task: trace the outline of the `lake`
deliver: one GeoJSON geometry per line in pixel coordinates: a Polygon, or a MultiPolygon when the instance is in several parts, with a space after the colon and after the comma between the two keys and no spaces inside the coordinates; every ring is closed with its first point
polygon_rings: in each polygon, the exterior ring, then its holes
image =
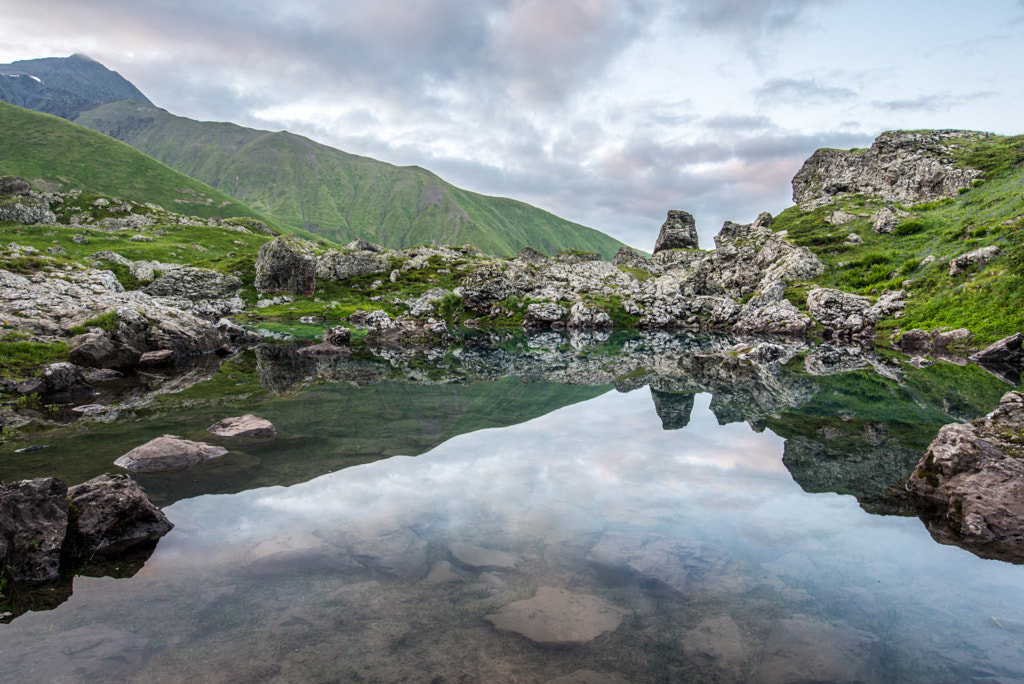
{"type": "Polygon", "coordinates": [[[1019,565],[980,557],[953,544],[943,522],[919,517],[899,487],[942,424],[986,414],[1011,386],[975,366],[943,362],[920,368],[888,355],[837,345],[768,344],[756,363],[743,357],[756,343],[683,335],[546,335],[482,338],[455,352],[316,360],[297,356],[292,345],[261,346],[221,364],[205,361],[172,391],[150,378],[97,413],[35,438],[46,449],[15,455],[12,443],[0,450],[0,480],[56,474],[73,484],[113,468],[114,458],[151,437],[172,433],[229,447],[227,455],[180,473],[137,477],[175,525],[148,558],[63,580],[45,611],[41,598],[0,628],[0,678],[5,681],[248,682],[1003,682],[1024,680],[1024,572],[1019,565]],[[270,418],[279,432],[272,441],[213,439],[204,429],[223,417],[244,413],[270,418]]]}

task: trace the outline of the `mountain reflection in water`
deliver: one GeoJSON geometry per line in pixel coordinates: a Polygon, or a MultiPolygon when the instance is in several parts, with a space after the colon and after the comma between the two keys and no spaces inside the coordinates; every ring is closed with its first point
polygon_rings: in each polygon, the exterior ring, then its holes
{"type": "MultiPolygon", "coordinates": [[[[427,367],[421,360],[395,359],[385,367],[356,361],[289,361],[290,372],[261,360],[251,372],[273,375],[272,390],[245,410],[271,415],[283,438],[221,457],[250,462],[234,494],[208,494],[215,480],[199,475],[191,499],[175,484],[165,513],[177,525],[133,579],[76,578],[74,596],[54,611],[25,614],[0,629],[0,678],[12,681],[609,681],[1006,681],[1024,677],[1024,578],[1021,567],[979,558],[961,549],[936,544],[918,519],[867,512],[910,512],[887,488],[908,472],[940,424],[990,411],[1006,386],[975,368],[941,364],[922,370],[841,350],[806,350],[768,364],[739,359],[732,342],[644,338],[609,347],[527,344],[521,353],[488,347],[469,348],[427,367]],[[353,450],[345,435],[371,441],[378,429],[383,443],[415,445],[402,455],[337,469],[330,453],[353,450]],[[816,358],[836,353],[862,370],[821,374],[816,358]],[[519,422],[494,412],[525,410],[532,390],[545,408],[519,422]],[[422,438],[385,429],[393,420],[422,438]],[[264,486],[274,472],[291,486],[264,486]]],[[[226,410],[203,404],[174,413],[203,427],[226,410]]],[[[168,417],[157,413],[148,429],[166,429],[168,417]]]]}

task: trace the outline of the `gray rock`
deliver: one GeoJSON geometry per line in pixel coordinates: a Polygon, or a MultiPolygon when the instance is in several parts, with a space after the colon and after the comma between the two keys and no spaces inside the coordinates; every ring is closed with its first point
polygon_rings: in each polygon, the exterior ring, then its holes
{"type": "Polygon", "coordinates": [[[83,374],[82,369],[72,363],[64,362],[50,363],[44,367],[39,379],[43,382],[41,390],[44,394],[71,393],[90,390],[91,386],[83,374]]]}
{"type": "Polygon", "coordinates": [[[137,634],[116,630],[102,624],[89,624],[69,631],[47,633],[43,636],[12,637],[4,642],[5,672],[15,672],[14,680],[46,682],[94,681],[123,681],[142,667],[149,653],[150,640],[137,634]]]}
{"type": "Polygon", "coordinates": [[[170,297],[180,297],[192,299],[218,299],[235,296],[242,285],[241,280],[235,276],[222,273],[208,269],[185,267],[164,274],[145,287],[143,291],[151,296],[170,297]]]}
{"type": "Polygon", "coordinates": [[[873,214],[872,230],[877,233],[886,234],[892,233],[905,217],[909,216],[908,212],[889,206],[884,206],[873,214]]]}
{"type": "Polygon", "coordinates": [[[194,442],[177,436],[163,435],[133,449],[115,460],[114,464],[133,472],[157,472],[182,469],[225,454],[228,449],[213,446],[200,442],[194,442]]]}
{"type": "Polygon", "coordinates": [[[766,639],[759,666],[749,681],[761,684],[784,682],[831,682],[839,684],[858,684],[887,681],[881,660],[881,641],[872,634],[858,630],[841,628],[802,617],[776,621],[766,639]]]}
{"type": "Polygon", "coordinates": [[[15,580],[29,580],[36,581],[52,579],[58,575],[60,567],[60,555],[67,531],[68,511],[68,491],[66,485],[58,479],[50,477],[22,481],[0,486],[0,568],[4,574],[15,580]]]}
{"type": "Polygon", "coordinates": [[[112,554],[144,542],[155,541],[174,528],[164,514],[156,508],[140,485],[128,476],[104,474],[68,489],[68,497],[71,509],[77,513],[70,518],[67,543],[67,550],[80,556],[91,557],[97,553],[112,554]]]}
{"type": "Polygon", "coordinates": [[[550,587],[538,587],[536,594],[533,598],[505,605],[497,614],[487,615],[484,619],[492,623],[499,631],[517,634],[542,647],[559,648],[580,646],[588,643],[615,630],[625,616],[625,611],[602,599],[591,595],[581,594],[550,587]]]}
{"type": "Polygon", "coordinates": [[[123,344],[115,343],[107,333],[87,333],[74,339],[75,345],[69,353],[69,358],[77,365],[95,368],[125,368],[137,366],[141,357],[141,351],[123,344]]]}
{"type": "Polygon", "coordinates": [[[31,194],[32,190],[30,183],[26,179],[16,176],[0,176],[0,196],[27,196],[31,194]]]}
{"type": "Polygon", "coordinates": [[[705,618],[693,629],[686,632],[683,637],[683,651],[688,658],[720,673],[727,679],[737,679],[741,672],[749,653],[749,648],[744,640],[739,627],[733,619],[727,616],[705,618]]]}
{"type": "Polygon", "coordinates": [[[315,290],[315,282],[318,263],[318,254],[314,244],[292,235],[283,235],[261,246],[255,263],[256,272],[255,287],[260,294],[288,293],[303,296],[311,296],[315,290]]]}
{"type": "Polygon", "coordinates": [[[834,226],[844,225],[856,220],[859,216],[840,210],[836,210],[826,217],[826,222],[834,226]]]}
{"type": "Polygon", "coordinates": [[[553,303],[530,303],[527,307],[527,311],[524,317],[524,326],[529,327],[533,327],[549,325],[566,317],[567,313],[563,306],[553,303]]]}
{"type": "Polygon", "coordinates": [[[238,417],[232,417],[223,419],[208,428],[209,433],[222,437],[245,437],[265,439],[274,437],[277,433],[275,428],[268,420],[249,414],[238,417]]]}
{"type": "Polygon", "coordinates": [[[461,566],[468,569],[508,572],[516,570],[519,560],[517,556],[509,553],[490,549],[462,542],[453,542],[448,545],[448,550],[454,560],[461,566]]]}
{"type": "Polygon", "coordinates": [[[1000,255],[1001,251],[997,246],[986,246],[962,255],[950,260],[949,273],[950,276],[956,276],[965,271],[972,266],[985,264],[1000,255]]]}
{"type": "Polygon", "coordinates": [[[958,139],[984,139],[991,134],[957,130],[914,131],[893,131],[880,134],[868,150],[847,151],[832,149],[819,149],[805,163],[793,179],[793,201],[806,211],[829,203],[839,196],[859,193],[898,203],[919,203],[955,196],[961,188],[968,187],[982,175],[981,171],[960,167],[953,153],[953,147],[958,139]]]}
{"type": "Polygon", "coordinates": [[[427,543],[411,530],[393,519],[370,521],[351,526],[341,531],[341,544],[362,566],[408,581],[414,581],[423,578],[429,569],[427,554],[427,543]]]}
{"type": "Polygon", "coordinates": [[[1024,333],[1015,333],[996,342],[970,357],[972,361],[984,364],[1019,366],[1024,365],[1024,350],[1021,345],[1024,341],[1024,333]]]}
{"type": "Polygon", "coordinates": [[[626,684],[626,680],[616,675],[613,675],[584,669],[582,670],[577,670],[567,675],[548,680],[545,684],[626,684]]]}
{"type": "Polygon", "coordinates": [[[907,489],[925,503],[939,507],[961,536],[975,541],[1024,543],[1024,463],[1021,459],[1021,444],[1024,440],[1024,394],[1015,391],[1005,394],[994,412],[969,424],[954,423],[942,427],[907,482],[907,489]]]}
{"type": "Polygon", "coordinates": [[[680,210],[670,210],[666,219],[661,228],[653,250],[653,254],[670,249],[697,249],[699,240],[694,217],[687,212],[680,210]]]}
{"type": "Polygon", "coordinates": [[[606,581],[612,584],[635,583],[655,590],[684,595],[698,588],[706,591],[717,587],[719,583],[733,580],[728,554],[720,547],[708,543],[676,540],[653,534],[606,533],[588,553],[586,559],[606,581]]]}
{"type": "Polygon", "coordinates": [[[157,350],[143,353],[139,358],[138,365],[142,367],[154,367],[174,364],[177,359],[177,353],[173,350],[157,350]]]}
{"type": "Polygon", "coordinates": [[[319,257],[316,264],[316,277],[323,280],[334,281],[340,281],[355,277],[382,273],[389,270],[388,261],[374,251],[360,251],[345,253],[335,250],[331,250],[319,257]]]}
{"type": "Polygon", "coordinates": [[[348,346],[351,339],[351,329],[344,326],[336,326],[324,332],[321,339],[326,344],[337,346],[348,346]]]}
{"type": "Polygon", "coordinates": [[[622,266],[652,273],[661,270],[653,264],[651,260],[643,256],[627,246],[623,246],[618,251],[612,260],[612,264],[618,266],[622,266]]]}
{"type": "Polygon", "coordinates": [[[50,210],[49,203],[41,198],[29,196],[21,196],[14,198],[6,198],[0,201],[0,221],[6,221],[29,225],[41,224],[54,225],[58,222],[55,214],[50,210]]]}
{"type": "Polygon", "coordinates": [[[549,259],[545,254],[531,247],[528,246],[521,249],[517,255],[516,260],[526,263],[539,265],[548,263],[549,259]]]}

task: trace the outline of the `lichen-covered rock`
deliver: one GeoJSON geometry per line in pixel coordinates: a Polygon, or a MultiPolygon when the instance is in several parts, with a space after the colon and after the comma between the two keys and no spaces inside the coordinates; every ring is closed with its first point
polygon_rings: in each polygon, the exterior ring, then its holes
{"type": "Polygon", "coordinates": [[[905,217],[909,216],[908,212],[889,206],[884,206],[874,213],[872,219],[872,230],[877,233],[891,234],[894,230],[901,222],[905,217]]]}
{"type": "Polygon", "coordinates": [[[144,542],[155,541],[171,530],[173,526],[163,513],[155,507],[141,486],[127,475],[105,474],[68,489],[68,498],[72,513],[68,530],[67,551],[73,554],[88,556],[98,553],[110,554],[144,542]]]}
{"type": "Polygon", "coordinates": [[[241,280],[236,276],[222,273],[209,269],[190,267],[184,267],[162,275],[144,288],[143,292],[155,297],[179,297],[193,299],[217,299],[235,296],[242,285],[241,280]]]}
{"type": "Polygon", "coordinates": [[[989,262],[993,259],[1000,255],[1001,251],[998,247],[993,245],[977,249],[950,260],[949,273],[950,276],[955,276],[965,271],[972,266],[984,264],[989,262]]]}
{"type": "Polygon", "coordinates": [[[0,486],[0,574],[15,580],[46,580],[56,577],[60,568],[60,553],[67,531],[68,509],[67,486],[58,479],[50,477],[17,482],[0,486]]]}
{"type": "Polygon", "coordinates": [[[524,326],[531,327],[536,327],[550,325],[564,319],[567,313],[564,307],[555,303],[530,303],[527,307],[527,311],[524,317],[524,326]]]}
{"type": "MultiPolygon", "coordinates": [[[[1024,393],[1013,391],[1004,395],[995,411],[969,424],[953,423],[942,427],[906,483],[908,490],[929,506],[937,506],[961,537],[974,541],[1024,544],[1024,393]]],[[[1017,554],[1024,556],[1024,548],[1017,554]]]]}
{"type": "Polygon", "coordinates": [[[829,336],[846,337],[864,337],[873,335],[875,323],[885,317],[892,315],[905,307],[905,291],[886,292],[874,303],[865,297],[829,288],[814,288],[808,293],[807,300],[808,310],[812,317],[821,323],[823,329],[829,336]]]}
{"type": "Polygon", "coordinates": [[[262,245],[259,250],[255,266],[256,271],[255,286],[260,294],[287,293],[308,297],[314,293],[318,259],[317,251],[314,244],[293,235],[284,235],[262,245]]]}
{"type": "Polygon", "coordinates": [[[982,175],[981,171],[960,167],[953,153],[958,140],[986,138],[991,134],[959,130],[937,130],[917,132],[892,131],[881,134],[867,150],[818,149],[805,163],[793,179],[793,200],[805,211],[831,203],[836,197],[847,194],[863,194],[905,204],[925,202],[955,196],[961,188],[968,187],[982,175]]]}
{"type": "Polygon", "coordinates": [[[694,217],[687,212],[680,210],[670,210],[661,228],[653,250],[654,254],[671,249],[698,249],[698,236],[694,217]]]}
{"type": "Polygon", "coordinates": [[[375,251],[365,250],[345,253],[335,250],[331,250],[317,259],[315,273],[317,278],[329,281],[340,281],[360,276],[381,273],[389,270],[388,261],[375,251]]]}

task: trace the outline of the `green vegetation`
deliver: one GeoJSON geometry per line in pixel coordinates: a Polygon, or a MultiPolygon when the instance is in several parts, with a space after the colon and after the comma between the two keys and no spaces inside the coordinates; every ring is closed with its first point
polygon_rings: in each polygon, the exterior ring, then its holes
{"type": "Polygon", "coordinates": [[[593,250],[610,259],[622,243],[604,234],[511,199],[484,196],[457,188],[420,167],[400,167],[337,150],[290,133],[254,130],[227,123],[196,122],[143,103],[122,100],[84,113],[76,122],[100,132],[129,141],[133,146],[192,178],[202,180],[273,218],[284,230],[316,235],[342,244],[358,237],[393,249],[422,245],[461,245],[471,243],[491,255],[513,255],[526,245],[551,254],[569,248],[593,250]]]}
{"type": "Polygon", "coordinates": [[[240,217],[261,218],[257,213],[228,195],[167,167],[128,145],[57,117],[24,109],[0,102],[0,175],[15,175],[30,179],[56,180],[65,189],[80,188],[87,192],[98,193],[141,202],[153,202],[169,210],[202,217],[240,217]]]}
{"type": "MultiPolygon", "coordinates": [[[[882,322],[881,328],[922,329],[969,327],[975,334],[978,345],[990,342],[1024,328],[1024,262],[1024,135],[1010,138],[995,137],[966,144],[960,158],[964,163],[985,170],[987,179],[953,198],[911,206],[897,207],[909,214],[890,234],[873,232],[871,215],[886,203],[863,196],[845,197],[833,204],[806,212],[794,206],[780,213],[771,227],[775,230],[785,230],[796,244],[810,248],[830,268],[813,283],[870,296],[886,290],[906,289],[910,296],[904,318],[882,322]],[[1002,253],[989,263],[968,268],[966,272],[951,277],[949,260],[986,246],[997,246],[1002,253]],[[858,216],[857,221],[834,227],[824,219],[839,209],[858,216]],[[863,244],[846,244],[849,233],[860,235],[863,244]]],[[[790,287],[787,297],[798,288],[790,287]]]]}
{"type": "Polygon", "coordinates": [[[10,335],[0,338],[0,377],[5,377],[17,379],[28,377],[35,369],[44,364],[68,360],[68,349],[65,343],[41,343],[19,339],[20,335],[10,335]]]}

